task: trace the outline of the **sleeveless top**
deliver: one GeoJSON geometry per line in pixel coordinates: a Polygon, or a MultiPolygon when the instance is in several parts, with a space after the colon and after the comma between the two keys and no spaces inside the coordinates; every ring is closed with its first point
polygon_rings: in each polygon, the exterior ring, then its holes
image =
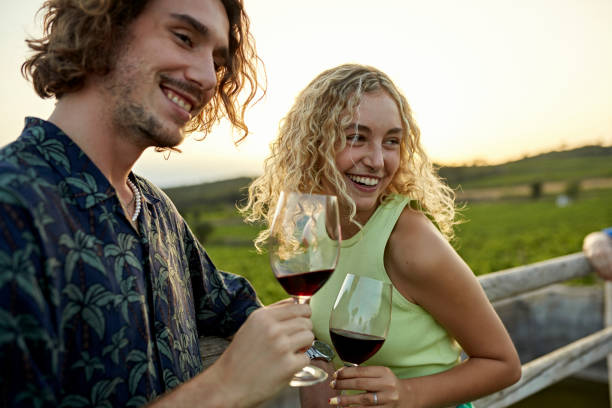
{"type": "MultiPolygon", "coordinates": [[[[393,287],[391,321],[387,337],[381,349],[362,365],[385,366],[391,369],[398,378],[408,378],[428,375],[447,370],[460,362],[461,349],[457,342],[441,327],[429,313],[419,306],[409,301],[393,287]]],[[[390,282],[384,266],[384,252],[389,237],[404,207],[410,202],[409,198],[396,195],[389,201],[379,206],[360,232],[343,242],[337,267],[327,282],[311,299],[313,329],[317,338],[332,345],[329,333],[329,321],[331,310],[337,294],[347,273],[366,276],[386,282],[390,282]]],[[[340,367],[343,362],[336,356],[334,360],[335,367],[340,367]]]]}

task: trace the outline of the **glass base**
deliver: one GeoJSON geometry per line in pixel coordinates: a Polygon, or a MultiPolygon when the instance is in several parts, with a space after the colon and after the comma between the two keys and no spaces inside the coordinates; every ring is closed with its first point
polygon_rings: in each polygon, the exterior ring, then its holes
{"type": "Polygon", "coordinates": [[[300,387],[313,385],[323,381],[327,379],[328,375],[325,371],[317,367],[309,365],[305,367],[299,372],[294,375],[293,379],[288,384],[293,387],[300,387]]]}

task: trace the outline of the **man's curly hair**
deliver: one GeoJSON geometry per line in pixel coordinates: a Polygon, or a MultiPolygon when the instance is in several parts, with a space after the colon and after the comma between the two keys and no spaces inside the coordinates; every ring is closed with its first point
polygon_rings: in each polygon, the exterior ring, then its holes
{"type": "MultiPolygon", "coordinates": [[[[34,54],[23,63],[21,69],[23,76],[32,81],[37,94],[43,98],[55,97],[59,99],[65,94],[79,90],[83,85],[87,75],[94,74],[103,76],[112,71],[116,57],[126,34],[126,28],[145,8],[151,0],[47,0],[39,10],[44,13],[42,38],[25,40],[34,54]]],[[[245,110],[255,98],[259,89],[266,92],[257,79],[257,69],[261,61],[256,52],[254,40],[249,30],[250,22],[244,10],[242,0],[220,0],[224,6],[230,23],[229,42],[229,62],[217,72],[217,90],[213,98],[204,108],[201,114],[193,118],[185,129],[190,132],[195,130],[206,132],[225,115],[241,133],[237,143],[245,138],[249,131],[244,121],[245,110]],[[244,96],[239,99],[244,90],[244,96]]]]}

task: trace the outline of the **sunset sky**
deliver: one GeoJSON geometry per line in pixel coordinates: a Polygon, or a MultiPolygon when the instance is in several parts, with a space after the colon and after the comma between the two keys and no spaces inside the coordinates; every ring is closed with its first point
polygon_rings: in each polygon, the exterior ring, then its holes
{"type": "MultiPolygon", "coordinates": [[[[612,145],[612,0],[451,0],[379,0],[374,2],[362,0],[245,0],[259,52],[266,66],[268,81],[268,95],[248,113],[247,121],[252,132],[247,141],[234,148],[227,126],[220,126],[203,141],[194,141],[195,134],[181,146],[183,154],[172,154],[168,160],[158,153],[146,151],[134,171],[162,186],[182,185],[259,173],[279,121],[287,111],[297,93],[322,70],[347,62],[373,65],[388,73],[407,96],[421,128],[424,146],[434,161],[444,164],[470,163],[478,160],[495,163],[554,149],[595,143],[612,145]]],[[[34,16],[43,1],[23,0],[19,2],[3,1],[0,7],[0,44],[3,54],[0,66],[2,89],[5,99],[0,111],[0,147],[18,137],[26,115],[48,118],[54,101],[41,101],[18,71],[27,53],[24,37],[41,33],[34,16]]]]}

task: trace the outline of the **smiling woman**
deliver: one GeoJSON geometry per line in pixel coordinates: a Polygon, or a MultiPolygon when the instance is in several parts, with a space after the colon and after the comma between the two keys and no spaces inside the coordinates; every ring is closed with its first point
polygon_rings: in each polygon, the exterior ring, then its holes
{"type": "MultiPolygon", "coordinates": [[[[270,156],[265,162],[264,173],[249,186],[249,201],[242,210],[250,221],[264,220],[269,228],[281,190],[335,195],[339,197],[342,243],[338,263],[330,278],[311,299],[313,329],[318,339],[331,343],[330,316],[333,303],[348,273],[364,276],[391,284],[393,291],[389,332],[382,347],[361,366],[341,368],[328,385],[316,385],[301,394],[304,407],[383,405],[391,407],[446,406],[469,407],[472,399],[498,390],[517,381],[520,376],[520,361],[507,333],[470,269],[449,244],[455,222],[453,192],[438,177],[421,145],[420,132],[406,98],[386,74],[370,66],[347,64],[323,71],[300,92],[281,125],[270,156]],[[343,390],[363,391],[356,394],[339,394],[343,390]],[[462,350],[469,356],[461,362],[462,350]]],[[[254,242],[259,248],[268,239],[270,229],[264,229],[254,242]]],[[[343,365],[337,358],[333,364],[337,370],[343,365]]]]}
{"type": "MultiPolygon", "coordinates": [[[[372,67],[347,64],[323,72],[301,91],[280,126],[278,137],[272,143],[270,157],[266,160],[263,175],[255,180],[249,189],[249,201],[243,210],[249,221],[266,220],[269,224],[278,195],[283,189],[307,192],[326,192],[338,195],[344,218],[343,237],[347,235],[347,230],[359,225],[353,221],[364,222],[376,206],[393,194],[409,194],[426,209],[446,236],[452,238],[455,213],[452,190],[441,182],[421,144],[420,131],[407,100],[387,75],[372,67]],[[360,176],[369,176],[365,183],[382,182],[379,187],[359,187],[353,180],[360,176]],[[361,192],[367,202],[362,210],[366,210],[362,217],[356,218],[361,192]]],[[[267,239],[267,230],[263,230],[255,242],[258,248],[267,239]]]]}
{"type": "MultiPolygon", "coordinates": [[[[355,220],[363,225],[368,220],[378,205],[378,199],[388,188],[400,165],[400,149],[403,132],[401,117],[397,106],[393,98],[385,91],[364,93],[351,122],[345,127],[346,143],[345,148],[338,152],[335,157],[336,167],[346,178],[347,191],[355,205],[355,220]]],[[[324,190],[335,194],[335,188],[324,179],[324,190]]],[[[349,236],[349,224],[345,222],[344,234],[349,236]]]]}

